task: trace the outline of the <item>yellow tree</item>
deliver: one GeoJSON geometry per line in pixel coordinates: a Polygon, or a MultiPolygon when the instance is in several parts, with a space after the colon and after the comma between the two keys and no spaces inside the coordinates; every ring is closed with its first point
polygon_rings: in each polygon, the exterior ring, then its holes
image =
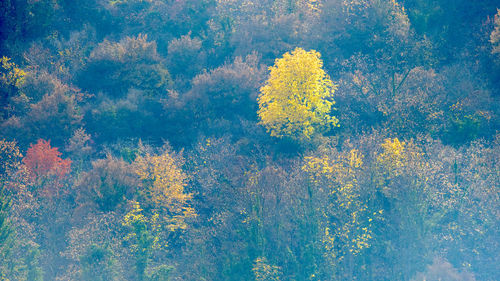
{"type": "Polygon", "coordinates": [[[319,53],[313,50],[307,51],[297,47],[294,51],[285,53],[282,58],[276,59],[275,64],[269,68],[270,74],[266,83],[260,90],[260,94],[258,98],[259,108],[258,112],[261,122],[273,136],[279,137],[288,136],[298,139],[309,139],[318,131],[325,131],[332,127],[337,126],[338,120],[329,114],[334,103],[332,95],[337,87],[322,68],[323,64],[319,53]]]}
{"type": "Polygon", "coordinates": [[[355,148],[349,151],[343,152],[331,151],[331,155],[326,154],[319,157],[315,156],[305,157],[305,164],[301,168],[309,174],[311,184],[321,192],[328,200],[322,211],[325,217],[323,229],[323,241],[326,257],[334,266],[346,257],[358,256],[365,249],[371,247],[373,220],[377,218],[382,214],[382,210],[371,210],[365,197],[363,199],[361,182],[365,181],[367,165],[363,161],[363,154],[355,148]]]}
{"type": "Polygon", "coordinates": [[[172,231],[179,229],[187,228],[186,219],[196,216],[195,210],[191,207],[189,202],[192,198],[192,194],[186,193],[184,189],[187,184],[187,176],[182,170],[179,163],[182,163],[182,159],[174,157],[167,149],[163,154],[156,156],[149,155],[139,156],[135,159],[136,172],[142,181],[146,198],[154,204],[154,208],[158,210],[162,215],[168,229],[172,231]]]}
{"type": "MultiPolygon", "coordinates": [[[[146,273],[153,251],[168,247],[168,233],[181,229],[187,229],[187,219],[196,216],[195,210],[190,206],[191,193],[186,193],[184,189],[187,184],[187,176],[181,168],[183,160],[180,156],[176,156],[167,149],[161,155],[151,155],[147,153],[138,156],[134,162],[135,172],[141,181],[140,202],[132,201],[132,210],[125,215],[122,224],[127,230],[124,240],[128,245],[135,259],[136,279],[141,280],[150,279],[146,273]]],[[[152,269],[153,275],[168,275],[169,266],[160,266],[152,269]]]]}
{"type": "Polygon", "coordinates": [[[144,280],[146,276],[145,273],[153,249],[159,249],[167,245],[160,243],[159,233],[160,229],[158,222],[159,215],[155,213],[149,218],[144,215],[139,203],[133,200],[132,205],[132,210],[126,214],[121,224],[127,228],[127,234],[124,239],[134,256],[137,278],[140,281],[144,280]]]}
{"type": "Polygon", "coordinates": [[[20,104],[26,102],[27,98],[24,93],[20,92],[19,88],[22,86],[25,81],[25,77],[26,73],[15,64],[10,58],[4,56],[0,58],[0,118],[8,118],[11,114],[14,109],[12,102],[20,104]]]}

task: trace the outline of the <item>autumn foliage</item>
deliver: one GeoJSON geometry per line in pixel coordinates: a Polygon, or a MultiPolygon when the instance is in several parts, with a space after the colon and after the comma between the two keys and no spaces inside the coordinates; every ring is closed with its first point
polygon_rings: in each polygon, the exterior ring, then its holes
{"type": "Polygon", "coordinates": [[[138,156],[135,161],[136,169],[136,173],[143,182],[143,186],[146,190],[145,194],[148,199],[147,201],[154,202],[154,209],[162,210],[165,214],[164,218],[168,228],[172,231],[179,229],[186,229],[187,225],[186,220],[196,216],[195,210],[189,205],[193,195],[184,191],[187,184],[187,176],[181,168],[182,159],[175,159],[177,158],[167,151],[162,154],[157,156],[153,155],[138,156]]]}
{"type": "Polygon", "coordinates": [[[71,159],[61,159],[61,152],[58,151],[58,148],[50,146],[50,140],[46,141],[40,138],[37,143],[30,146],[23,160],[31,175],[35,179],[48,176],[54,176],[59,180],[65,177],[69,173],[71,165],[71,159]]]}
{"type": "Polygon", "coordinates": [[[256,281],[422,280],[500,281],[500,53],[500,0],[99,0],[0,0],[0,280],[147,281],[185,280],[256,281]]]}
{"type": "Polygon", "coordinates": [[[329,76],[323,69],[323,63],[318,52],[312,50],[308,52],[299,47],[290,53],[285,53],[282,58],[276,59],[275,64],[269,68],[270,72],[269,78],[266,83],[260,90],[260,94],[258,98],[259,108],[258,112],[261,122],[272,136],[280,137],[287,136],[300,139],[308,139],[318,131],[324,131],[331,127],[337,126],[338,120],[329,114],[334,104],[332,95],[337,86],[331,80],[329,76]]]}

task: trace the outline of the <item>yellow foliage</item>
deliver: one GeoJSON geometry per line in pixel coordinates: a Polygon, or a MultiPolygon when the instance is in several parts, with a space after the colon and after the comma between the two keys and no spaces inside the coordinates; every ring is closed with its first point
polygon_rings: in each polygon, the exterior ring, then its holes
{"type": "Polygon", "coordinates": [[[27,74],[14,63],[10,61],[11,59],[7,57],[3,56],[5,57],[0,58],[0,82],[1,82],[6,85],[10,85],[12,86],[19,87],[24,83],[25,75],[27,74]]]}
{"type": "Polygon", "coordinates": [[[331,167],[329,163],[329,159],[327,156],[319,157],[314,157],[310,156],[312,157],[305,157],[305,163],[302,168],[305,171],[309,173],[310,178],[312,182],[317,183],[318,183],[321,176],[325,176],[330,179],[333,171],[333,167],[331,167]]]}
{"type": "Polygon", "coordinates": [[[305,157],[306,162],[302,168],[302,169],[310,174],[310,178],[312,181],[317,183],[319,179],[323,176],[330,180],[334,179],[338,183],[342,186],[344,186],[339,189],[342,190],[349,185],[351,181],[356,180],[352,177],[355,175],[354,170],[360,168],[363,164],[362,155],[357,149],[351,149],[346,155],[342,155],[332,161],[326,154],[320,158],[318,157],[305,157]]]}
{"type": "Polygon", "coordinates": [[[133,207],[131,211],[125,215],[123,225],[126,226],[130,226],[134,223],[132,222],[140,221],[144,222],[147,220],[146,219],[142,213],[143,210],[141,208],[139,203],[135,201],[131,203],[133,207]]]}
{"type": "Polygon", "coordinates": [[[315,16],[319,16],[322,6],[322,1],[318,0],[305,0],[304,3],[310,13],[315,16]]]}
{"type": "Polygon", "coordinates": [[[167,244],[161,245],[159,236],[160,226],[158,220],[159,216],[156,212],[149,218],[143,215],[143,210],[138,202],[134,201],[132,203],[132,210],[125,215],[123,220],[122,225],[128,227],[132,230],[125,236],[124,241],[128,241],[132,242],[130,246],[133,253],[139,252],[145,250],[140,248],[146,246],[150,243],[151,249],[157,249],[168,246],[167,244]],[[145,238],[143,234],[146,232],[148,232],[150,241],[140,241],[145,238]]]}
{"type": "Polygon", "coordinates": [[[357,150],[356,149],[352,149],[349,153],[349,166],[352,168],[360,168],[363,164],[362,158],[362,154],[357,150]]]}
{"type": "Polygon", "coordinates": [[[256,281],[280,281],[281,269],[279,266],[270,265],[265,257],[259,257],[254,261],[254,265],[252,269],[256,281]]]}
{"type": "Polygon", "coordinates": [[[398,138],[392,139],[388,138],[381,144],[382,152],[378,154],[376,158],[377,172],[375,176],[376,183],[387,196],[397,196],[400,192],[404,192],[409,189],[413,189],[422,192],[429,188],[429,178],[433,173],[431,165],[425,158],[421,148],[411,141],[406,143],[398,140],[398,138]],[[409,177],[413,178],[409,184],[400,185],[399,181],[409,177]]]}
{"type": "Polygon", "coordinates": [[[353,149],[345,153],[341,153],[332,157],[325,155],[321,157],[306,157],[302,169],[308,173],[313,184],[326,191],[330,197],[331,204],[325,212],[328,213],[327,217],[335,217],[336,219],[332,221],[328,219],[325,223],[323,242],[325,248],[328,252],[328,258],[334,260],[341,257],[347,252],[354,255],[358,254],[364,249],[370,247],[369,241],[372,239],[372,223],[373,219],[378,214],[369,212],[366,203],[361,198],[359,181],[363,175],[363,156],[357,149],[353,149]],[[344,253],[336,253],[335,250],[339,244],[344,245],[343,249],[344,253]]]}
{"type": "Polygon", "coordinates": [[[397,137],[393,139],[387,138],[383,144],[381,144],[383,151],[377,158],[377,161],[381,164],[385,166],[388,170],[392,171],[394,176],[400,175],[400,169],[404,166],[407,159],[407,155],[405,149],[406,142],[400,142],[397,137]]]}
{"type": "Polygon", "coordinates": [[[384,151],[385,152],[381,155],[384,157],[384,156],[388,156],[394,159],[397,158],[401,158],[403,155],[404,150],[405,142],[400,142],[397,137],[391,140],[390,138],[385,140],[385,141],[381,146],[383,147],[384,151]]]}
{"type": "Polygon", "coordinates": [[[288,136],[299,139],[308,139],[319,130],[326,130],[333,126],[337,126],[338,120],[334,117],[329,115],[334,103],[331,97],[337,86],[331,80],[322,68],[323,64],[319,53],[313,50],[308,52],[298,47],[294,51],[285,53],[282,58],[276,59],[275,65],[270,67],[270,75],[265,85],[261,88],[258,100],[259,106],[258,114],[262,123],[273,136],[279,137],[288,136]]]}
{"type": "Polygon", "coordinates": [[[189,193],[185,193],[184,189],[187,184],[187,176],[182,170],[174,157],[166,150],[164,153],[158,156],[152,156],[148,154],[137,157],[135,161],[136,171],[142,181],[149,199],[156,204],[156,207],[164,211],[165,215],[164,218],[168,224],[168,228],[172,231],[179,228],[184,230],[187,226],[186,219],[196,216],[195,210],[190,206],[189,202],[193,195],[189,193]]]}

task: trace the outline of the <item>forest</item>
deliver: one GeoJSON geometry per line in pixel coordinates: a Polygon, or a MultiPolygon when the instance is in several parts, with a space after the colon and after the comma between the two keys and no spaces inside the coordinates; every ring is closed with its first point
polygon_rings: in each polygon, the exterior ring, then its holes
{"type": "Polygon", "coordinates": [[[0,281],[70,281],[337,281],[341,280],[434,281],[499,281],[500,273],[500,2],[494,0],[211,0],[0,0],[0,281]]]}

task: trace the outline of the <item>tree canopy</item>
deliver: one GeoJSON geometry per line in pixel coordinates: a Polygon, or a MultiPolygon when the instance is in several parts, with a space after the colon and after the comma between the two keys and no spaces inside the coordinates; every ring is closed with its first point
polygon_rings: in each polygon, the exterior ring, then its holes
{"type": "Polygon", "coordinates": [[[299,139],[308,139],[318,132],[325,131],[338,124],[338,119],[330,115],[334,104],[332,96],[337,86],[333,83],[328,75],[323,69],[323,63],[318,52],[313,50],[307,51],[297,47],[294,51],[285,53],[283,57],[275,60],[275,64],[269,68],[270,72],[269,77],[265,84],[260,90],[260,94],[258,98],[259,108],[258,112],[261,122],[265,126],[272,136],[280,137],[287,136],[299,139]]]}

